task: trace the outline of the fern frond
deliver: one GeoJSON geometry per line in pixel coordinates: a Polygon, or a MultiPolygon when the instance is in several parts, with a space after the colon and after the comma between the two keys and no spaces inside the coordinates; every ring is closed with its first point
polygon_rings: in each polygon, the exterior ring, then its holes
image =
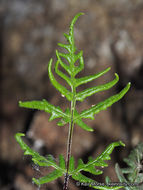
{"type": "Polygon", "coordinates": [[[42,110],[51,114],[50,118],[49,119],[50,121],[57,118],[62,118],[67,121],[69,121],[70,115],[70,113],[67,114],[67,112],[64,113],[60,107],[56,107],[49,103],[47,102],[49,101],[43,100],[41,101],[27,101],[25,102],[19,101],[19,105],[20,107],[29,108],[33,109],[42,110]]]}
{"type": "Polygon", "coordinates": [[[109,164],[105,163],[106,160],[110,160],[111,159],[110,155],[115,147],[120,146],[125,146],[120,140],[119,142],[115,142],[111,144],[104,150],[102,154],[95,159],[94,159],[90,157],[88,163],[86,164],[85,165],[81,159],[80,159],[78,163],[77,169],[76,169],[69,174],[73,175],[76,174],[82,171],[85,171],[90,172],[94,174],[96,173],[94,172],[98,173],[95,175],[100,174],[103,172],[98,170],[93,170],[93,167],[98,166],[103,167],[107,167],[108,165],[109,164]]]}
{"type": "Polygon", "coordinates": [[[72,87],[72,82],[70,78],[58,69],[59,63],[59,61],[57,61],[55,67],[55,72],[62,78],[72,87]]]}
{"type": "Polygon", "coordinates": [[[130,87],[130,83],[128,83],[126,87],[121,91],[117,94],[113,96],[110,97],[104,101],[97,104],[98,105],[93,106],[90,108],[81,112],[81,114],[76,118],[75,119],[75,120],[79,118],[85,118],[94,119],[94,115],[98,113],[103,110],[105,110],[109,107],[114,103],[118,101],[126,94],[130,87]]]}
{"type": "Polygon", "coordinates": [[[76,78],[76,85],[74,86],[78,87],[78,86],[89,82],[93,80],[98,78],[106,73],[110,70],[110,67],[106,69],[105,70],[93,75],[91,75],[79,78],[76,78]]]}
{"type": "Polygon", "coordinates": [[[21,137],[26,135],[22,133],[17,133],[15,136],[16,139],[19,144],[24,152],[24,155],[27,155],[32,156],[32,161],[36,164],[40,166],[44,166],[48,167],[50,166],[54,168],[54,171],[49,174],[48,175],[38,179],[33,178],[33,181],[38,185],[42,184],[47,183],[54,180],[54,179],[58,179],[57,178],[62,176],[66,171],[65,166],[65,161],[62,155],[59,156],[59,165],[52,159],[51,158],[51,157],[46,158],[40,155],[36,152],[32,150],[29,146],[25,144],[23,140],[22,141],[21,137]]]}
{"type": "Polygon", "coordinates": [[[51,69],[52,67],[52,59],[51,59],[48,66],[49,77],[51,82],[56,89],[60,92],[61,92],[61,94],[65,96],[67,99],[67,100],[71,101],[72,99],[72,93],[63,86],[57,82],[53,74],[51,69]]]}
{"type": "Polygon", "coordinates": [[[111,158],[110,156],[114,148],[120,146],[125,146],[120,140],[119,142],[115,142],[111,144],[104,150],[102,154],[95,159],[94,160],[91,156],[88,161],[85,165],[81,159],[79,159],[78,164],[76,169],[75,170],[74,163],[74,159],[75,158],[71,157],[70,162],[69,173],[72,177],[73,179],[77,180],[82,183],[89,183],[89,186],[98,189],[120,189],[121,187],[122,186],[116,187],[109,187],[108,184],[107,184],[103,186],[98,185],[98,186],[91,184],[98,184],[97,182],[89,178],[88,178],[84,175],[79,172],[83,172],[82,171],[88,172],[95,175],[99,175],[103,173],[103,171],[95,168],[95,166],[102,167],[106,167],[109,165],[104,161],[112,159],[111,158]]]}
{"type": "MultiPolygon", "coordinates": [[[[79,159],[77,168],[75,170],[75,166],[74,157],[72,157],[70,158],[69,167],[69,175],[74,179],[82,183],[83,182],[89,183],[89,186],[98,189],[110,189],[108,190],[114,189],[118,189],[122,187],[112,187],[112,188],[108,186],[107,185],[103,187],[99,185],[100,186],[95,186],[95,184],[99,184],[96,181],[91,179],[80,173],[80,172],[85,171],[91,173],[95,175],[98,175],[102,174],[102,171],[98,169],[95,168],[95,166],[106,167],[109,165],[103,161],[108,160],[110,159],[110,155],[115,147],[120,146],[124,146],[124,145],[121,141],[119,142],[115,142],[109,145],[103,153],[95,159],[94,159],[90,157],[88,162],[85,165],[81,159],[79,159]]],[[[35,164],[40,166],[51,167],[54,169],[52,172],[45,176],[38,179],[34,178],[32,179],[35,184],[39,185],[47,183],[56,179],[62,176],[66,173],[65,162],[64,157],[61,155],[59,155],[59,164],[57,164],[51,156],[49,156],[46,158],[33,150],[20,138],[26,135],[22,133],[17,133],[15,136],[16,139],[19,144],[24,152],[24,155],[28,155],[32,157],[32,160],[35,164]]]]}
{"type": "Polygon", "coordinates": [[[69,66],[70,65],[65,64],[60,57],[61,54],[57,51],[59,50],[56,50],[56,53],[57,59],[62,67],[67,71],[70,76],[71,74],[71,70],[69,66]]]}
{"type": "Polygon", "coordinates": [[[40,185],[51,182],[51,181],[55,180],[63,175],[63,173],[59,172],[61,171],[55,170],[53,171],[47,175],[38,179],[34,178],[32,178],[32,180],[36,185],[40,185]]]}
{"type": "Polygon", "coordinates": [[[74,34],[74,25],[79,16],[83,15],[83,13],[78,13],[71,22],[70,27],[69,33],[64,35],[67,41],[67,44],[58,43],[58,45],[63,48],[67,50],[67,53],[62,53],[56,50],[56,56],[57,60],[54,66],[55,72],[62,80],[66,81],[70,88],[70,90],[59,83],[54,75],[52,69],[52,65],[53,61],[51,58],[48,65],[48,70],[49,78],[52,84],[67,100],[71,102],[71,108],[66,108],[64,112],[60,107],[56,107],[45,100],[39,101],[33,101],[19,102],[19,106],[27,108],[42,110],[50,114],[49,121],[60,117],[60,121],[57,123],[60,127],[68,123],[69,125],[69,130],[67,155],[66,164],[63,156],[61,154],[59,157],[59,161],[58,165],[51,157],[46,158],[40,155],[25,144],[21,137],[25,135],[22,133],[17,133],[15,137],[17,141],[25,152],[23,154],[32,156],[32,161],[40,166],[52,167],[53,171],[47,175],[38,179],[33,178],[33,181],[38,185],[50,182],[64,175],[65,177],[64,189],[67,189],[68,179],[69,176],[78,181],[82,183],[82,182],[89,183],[89,187],[96,189],[109,190],[113,190],[120,189],[121,187],[105,184],[103,186],[99,184],[95,181],[87,177],[80,172],[84,171],[95,175],[99,175],[103,173],[103,171],[95,167],[107,167],[108,165],[105,161],[110,159],[110,156],[114,148],[118,146],[125,146],[121,141],[110,144],[105,150],[102,154],[95,159],[90,157],[86,164],[80,159],[79,159],[77,167],[75,167],[74,159],[71,155],[71,150],[72,138],[74,126],[76,124],[85,130],[90,131],[94,130],[83,121],[84,118],[94,119],[94,115],[107,108],[122,98],[126,94],[130,87],[130,83],[128,83],[126,87],[116,95],[112,96],[88,109],[84,110],[80,113],[76,110],[76,101],[82,101],[86,98],[98,92],[104,91],[109,89],[117,83],[119,79],[118,75],[115,72],[115,79],[105,84],[85,89],[77,93],[77,87],[84,84],[94,80],[108,72],[111,68],[108,68],[99,73],[92,75],[79,78],[76,76],[79,72],[83,70],[84,66],[83,51],[76,52],[77,49],[75,45],[74,34]],[[64,71],[59,70],[61,66],[64,71]],[[64,61],[66,58],[66,62],[64,61]]]}
{"type": "MultiPolygon", "coordinates": [[[[55,67],[55,73],[60,77],[67,82],[67,84],[71,87],[71,91],[59,83],[54,76],[52,72],[52,59],[50,59],[48,66],[48,72],[50,80],[54,87],[64,96],[65,96],[68,101],[74,102],[79,101],[83,101],[85,98],[90,96],[98,92],[101,92],[109,89],[115,85],[118,82],[119,78],[117,74],[115,72],[115,79],[112,81],[105,84],[89,88],[77,93],[76,88],[81,85],[89,82],[103,75],[108,72],[111,68],[108,68],[101,72],[93,75],[87,76],[80,78],[76,78],[75,76],[84,68],[83,53],[81,50],[79,53],[76,53],[76,48],[74,40],[74,25],[79,16],[83,15],[83,13],[78,13],[73,19],[70,25],[70,27],[69,34],[64,34],[64,35],[67,40],[68,44],[64,44],[60,43],[58,44],[59,46],[68,50],[68,53],[61,53],[56,50],[56,55],[57,59],[54,69],[55,67]],[[69,74],[67,75],[59,69],[59,65],[69,74]],[[68,64],[63,62],[62,58],[65,58],[68,62],[68,64]],[[75,64],[78,63],[77,65],[75,64]]],[[[130,87],[130,83],[128,83],[128,85],[119,93],[105,100],[90,108],[79,113],[75,109],[74,113],[73,122],[75,123],[85,130],[89,131],[93,131],[93,129],[87,125],[87,124],[82,121],[82,118],[87,118],[94,119],[94,115],[98,113],[102,110],[104,110],[111,106],[111,105],[119,100],[126,94],[130,87]]],[[[34,105],[34,103],[39,103],[37,102],[32,102],[30,105],[30,102],[23,102],[19,105],[24,107],[38,109],[43,110],[50,113],[51,115],[50,120],[52,120],[56,118],[61,118],[61,119],[58,123],[59,126],[62,126],[70,122],[71,118],[71,113],[69,109],[68,109],[64,112],[59,108],[55,108],[55,107],[49,104],[48,103],[48,107],[42,103],[44,107],[34,105]]]]}
{"type": "MultiPolygon", "coordinates": [[[[56,50],[57,61],[55,65],[55,70],[56,74],[66,81],[70,87],[71,87],[72,91],[67,90],[67,89],[57,82],[51,70],[52,60],[50,60],[48,69],[51,82],[56,89],[70,101],[83,101],[85,98],[90,96],[98,92],[101,92],[109,89],[115,85],[118,82],[119,78],[117,74],[115,72],[115,79],[112,81],[105,84],[89,88],[77,93],[76,88],[81,85],[89,82],[103,75],[111,69],[109,68],[108,68],[101,72],[97,74],[83,77],[81,78],[77,78],[75,77],[77,73],[78,73],[83,69],[84,65],[82,51],[78,52],[80,53],[76,53],[75,54],[76,50],[74,39],[74,26],[75,22],[80,15],[82,15],[82,13],[80,13],[75,16],[70,25],[70,29],[69,34],[64,34],[64,35],[68,42],[68,44],[63,44],[59,43],[59,46],[64,48],[68,50],[68,53],[60,53],[56,50]],[[59,65],[61,65],[69,75],[69,76],[58,69],[59,65]],[[63,62],[62,58],[65,58],[68,62],[68,64],[63,62]],[[75,64],[77,61],[79,65],[75,66],[75,64]]],[[[83,118],[87,118],[94,119],[94,115],[98,113],[102,110],[104,110],[111,106],[111,105],[119,100],[126,94],[130,87],[130,82],[121,92],[109,98],[102,102],[101,102],[87,110],[82,111],[81,114],[74,114],[75,116],[73,119],[75,123],[79,125],[82,128],[88,131],[93,131],[90,127],[85,124],[81,119],[83,118]]],[[[63,124],[62,119],[59,123],[59,125],[63,125],[63,124]]]]}
{"type": "MultiPolygon", "coordinates": [[[[128,184],[128,183],[123,174],[122,173],[122,172],[118,164],[116,164],[115,167],[116,173],[118,178],[121,183],[125,183],[128,184]]],[[[126,190],[134,190],[133,187],[127,186],[123,188],[126,190]]],[[[132,172],[133,172],[133,171],[132,170],[132,172]]]]}
{"type": "Polygon", "coordinates": [[[116,78],[112,81],[103,85],[97,86],[90,88],[87,89],[82,91],[82,92],[77,93],[76,96],[76,100],[81,101],[82,101],[87,97],[92,95],[98,92],[110,89],[112,87],[118,82],[119,78],[117,74],[115,73],[116,78]]]}
{"type": "Polygon", "coordinates": [[[132,150],[128,157],[128,158],[123,159],[126,163],[128,167],[124,168],[120,168],[118,164],[115,165],[115,167],[116,173],[120,182],[128,184],[125,188],[125,190],[142,190],[143,188],[143,166],[142,162],[143,156],[143,143],[140,143],[132,150]]]}

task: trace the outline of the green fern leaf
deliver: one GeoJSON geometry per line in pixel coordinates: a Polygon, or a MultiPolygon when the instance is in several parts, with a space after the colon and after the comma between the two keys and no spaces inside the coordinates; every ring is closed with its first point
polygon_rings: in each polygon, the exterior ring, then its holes
{"type": "MultiPolygon", "coordinates": [[[[24,154],[32,156],[32,161],[40,166],[48,166],[53,167],[53,171],[47,175],[38,179],[33,178],[33,181],[38,185],[50,182],[64,175],[66,181],[69,175],[70,176],[77,181],[82,182],[89,183],[89,187],[91,187],[95,189],[110,190],[120,189],[122,187],[111,187],[107,184],[103,186],[99,184],[95,181],[87,177],[80,172],[84,171],[96,175],[100,175],[103,171],[96,168],[96,167],[105,167],[109,165],[105,161],[110,159],[110,155],[116,146],[125,146],[121,141],[110,144],[102,154],[95,159],[90,158],[86,164],[80,159],[79,159],[77,167],[75,167],[74,159],[71,155],[71,151],[72,137],[74,126],[76,124],[85,130],[90,131],[94,130],[86,124],[82,119],[87,118],[94,119],[94,115],[107,108],[122,98],[126,94],[130,87],[130,82],[122,91],[115,95],[110,97],[102,102],[99,103],[86,110],[83,110],[80,114],[76,109],[76,101],[82,101],[86,98],[98,92],[104,91],[109,89],[115,85],[118,82],[119,78],[117,74],[115,74],[115,79],[105,84],[89,88],[84,90],[77,93],[77,87],[84,84],[92,81],[103,75],[108,72],[111,68],[108,68],[101,72],[93,75],[87,76],[80,78],[75,77],[79,72],[83,70],[84,66],[83,51],[76,52],[76,48],[74,38],[74,25],[79,16],[83,15],[83,13],[78,13],[71,22],[70,27],[69,33],[64,35],[67,41],[67,44],[58,43],[59,46],[67,50],[67,53],[62,53],[56,50],[56,56],[57,60],[54,66],[55,74],[59,76],[62,80],[66,81],[70,88],[69,89],[60,84],[57,80],[53,73],[52,68],[53,61],[51,58],[48,65],[48,70],[49,78],[52,84],[67,100],[71,102],[71,108],[66,108],[64,113],[60,107],[56,107],[45,100],[39,101],[33,101],[19,102],[19,106],[34,109],[42,110],[50,114],[50,120],[61,118],[57,125],[62,126],[69,123],[69,131],[68,146],[66,164],[63,156],[61,154],[59,157],[59,163],[57,164],[50,156],[46,158],[40,155],[27,146],[22,140],[21,137],[25,135],[22,133],[17,133],[15,137],[21,147],[25,152],[24,154]],[[59,70],[61,66],[64,71],[59,70]],[[66,62],[64,61],[66,58],[66,62]]],[[[67,190],[67,187],[63,188],[67,190]]]]}
{"type": "Polygon", "coordinates": [[[95,159],[90,158],[87,164],[84,164],[82,160],[80,159],[78,163],[77,169],[76,169],[72,172],[70,173],[71,175],[79,173],[81,171],[87,171],[92,173],[93,166],[107,167],[108,165],[106,162],[105,164],[105,160],[110,160],[110,158],[111,160],[110,155],[115,147],[120,146],[125,146],[120,140],[119,142],[115,142],[111,144],[104,150],[102,154],[95,159]]]}
{"type": "Polygon", "coordinates": [[[69,166],[69,170],[72,172],[75,168],[75,164],[74,157],[72,156],[70,157],[69,166]]]}
{"type": "Polygon", "coordinates": [[[55,72],[62,78],[66,81],[67,81],[67,83],[71,86],[72,86],[72,82],[70,78],[58,69],[58,66],[60,62],[59,59],[56,63],[55,68],[55,72]]]}
{"type": "Polygon", "coordinates": [[[103,183],[99,183],[94,180],[91,179],[80,173],[78,175],[74,175],[73,178],[74,179],[80,182],[78,182],[79,186],[80,184],[84,186],[84,185],[87,186],[91,187],[95,189],[106,190],[115,190],[120,189],[124,186],[111,186],[111,187],[106,185],[103,183]]]}
{"type": "MultiPolygon", "coordinates": [[[[84,90],[80,92],[76,93],[76,88],[81,85],[89,82],[101,76],[110,70],[110,67],[105,70],[97,74],[83,77],[81,78],[77,78],[75,77],[77,73],[79,73],[83,68],[84,66],[82,52],[81,50],[78,54],[75,53],[76,49],[74,41],[74,29],[73,29],[75,22],[80,15],[82,15],[82,13],[80,13],[76,15],[71,23],[70,28],[69,34],[64,34],[64,35],[68,42],[68,44],[63,44],[59,43],[58,45],[68,50],[68,53],[60,53],[56,50],[57,61],[55,65],[55,70],[56,74],[66,81],[70,87],[71,87],[72,91],[70,91],[57,82],[53,74],[51,69],[52,64],[52,60],[50,60],[48,69],[49,75],[51,82],[56,89],[70,101],[82,101],[87,97],[99,92],[110,89],[112,87],[118,82],[119,78],[117,74],[115,72],[115,79],[112,81],[103,85],[92,87],[84,90]],[[70,77],[58,69],[59,65],[65,69],[70,76],[70,77]],[[63,58],[65,58],[68,62],[69,64],[64,63],[62,59],[63,58]],[[79,62],[77,66],[75,66],[75,64],[78,60],[79,62]]],[[[104,110],[111,106],[114,103],[121,99],[126,93],[129,90],[130,86],[130,82],[121,92],[92,107],[87,110],[82,111],[80,114],[75,110],[73,119],[74,123],[75,123],[83,129],[89,131],[93,131],[93,129],[87,125],[87,124],[82,121],[82,118],[87,118],[94,119],[94,115],[98,113],[102,110],[104,110]]],[[[62,118],[58,123],[59,126],[62,126],[71,121],[66,118],[62,118]]]]}
{"type": "MultiPolygon", "coordinates": [[[[110,186],[112,187],[108,186],[102,186],[98,185],[100,186],[91,186],[92,188],[102,190],[117,190],[123,188],[123,186],[110,186]]],[[[97,184],[98,184],[98,183],[97,182],[97,184]]]]}
{"type": "Polygon", "coordinates": [[[67,121],[68,121],[70,117],[69,113],[70,115],[69,111],[67,115],[67,112],[64,113],[60,107],[56,107],[49,103],[47,102],[49,101],[43,100],[41,101],[27,101],[25,102],[19,101],[19,106],[22,107],[34,109],[42,110],[51,114],[49,121],[50,119],[50,121],[57,118],[62,118],[67,121]]]}
{"type": "Polygon", "coordinates": [[[67,100],[71,101],[72,99],[72,93],[60,84],[57,82],[53,74],[51,69],[52,65],[52,59],[51,59],[48,66],[49,77],[51,82],[56,89],[60,92],[61,92],[61,94],[67,98],[67,100]]]}
{"type": "Polygon", "coordinates": [[[42,184],[47,183],[62,176],[63,176],[63,175],[66,171],[65,167],[65,163],[64,159],[62,155],[59,156],[59,167],[57,164],[54,160],[49,157],[49,159],[46,158],[40,155],[36,152],[32,150],[29,146],[25,144],[23,140],[22,141],[21,137],[26,135],[22,133],[17,133],[15,136],[15,137],[17,141],[21,147],[25,152],[24,151],[24,155],[28,155],[32,156],[32,161],[36,164],[40,166],[46,166],[46,167],[50,166],[54,168],[54,171],[49,174],[48,175],[38,179],[33,178],[33,181],[38,185],[42,184]]]}
{"type": "Polygon", "coordinates": [[[45,176],[38,179],[34,178],[32,178],[32,180],[36,185],[40,185],[51,182],[51,181],[55,180],[63,175],[63,173],[59,172],[61,171],[55,170],[54,171],[45,176]]]}
{"type": "Polygon", "coordinates": [[[82,183],[82,182],[89,183],[90,183],[89,187],[90,186],[97,189],[120,189],[121,187],[122,186],[116,187],[110,187],[106,185],[102,186],[98,185],[100,186],[91,185],[92,183],[97,184],[97,182],[88,178],[84,175],[79,172],[83,172],[82,171],[88,172],[95,175],[99,175],[103,173],[104,172],[100,170],[95,168],[95,166],[102,167],[106,167],[109,165],[104,161],[112,159],[111,158],[110,156],[114,148],[118,146],[125,146],[120,140],[119,142],[115,142],[111,144],[104,150],[102,154],[95,159],[94,159],[90,157],[88,163],[87,161],[87,165],[86,163],[85,165],[81,159],[79,159],[77,168],[75,170],[74,167],[74,158],[72,157],[70,161],[70,168],[69,173],[72,177],[73,179],[77,180],[82,183]]]}
{"type": "Polygon", "coordinates": [[[58,52],[56,49],[56,54],[58,61],[63,68],[67,71],[69,75],[71,75],[71,71],[70,66],[64,63],[60,57],[62,55],[59,53],[58,52]]]}
{"type": "Polygon", "coordinates": [[[75,120],[75,123],[83,129],[87,131],[91,131],[89,132],[95,131],[85,123],[83,122],[81,118],[79,118],[75,120]]]}
{"type": "Polygon", "coordinates": [[[77,93],[76,98],[76,100],[81,101],[83,101],[85,98],[94,94],[101,91],[110,89],[112,87],[118,82],[119,78],[117,74],[115,74],[116,78],[112,81],[103,85],[97,86],[90,88],[87,89],[81,92],[77,93]]]}
{"type": "MultiPolygon", "coordinates": [[[[101,76],[110,70],[110,68],[108,68],[101,72],[94,75],[86,76],[81,78],[77,78],[75,77],[84,67],[83,56],[83,52],[81,51],[78,53],[74,53],[76,52],[76,48],[74,40],[74,25],[79,16],[83,15],[83,13],[78,13],[73,19],[70,25],[70,29],[69,34],[64,34],[64,35],[67,40],[68,44],[64,44],[60,43],[58,44],[59,46],[68,50],[68,53],[59,53],[56,49],[57,62],[56,60],[55,69],[55,73],[64,80],[66,81],[71,88],[71,91],[66,88],[59,83],[54,76],[52,72],[52,58],[49,62],[48,67],[48,71],[50,80],[53,85],[62,95],[66,97],[68,101],[74,102],[79,101],[83,101],[85,98],[90,96],[98,92],[99,92],[110,89],[112,87],[118,82],[119,78],[117,74],[115,73],[116,78],[112,81],[103,85],[93,87],[89,88],[77,93],[76,88],[81,85],[89,82],[101,76]],[[64,70],[69,74],[67,75],[59,70],[59,65],[64,68],[64,70]],[[65,58],[68,62],[68,64],[63,62],[62,58],[65,58]],[[76,66],[75,63],[79,63],[76,66]]],[[[41,101],[23,102],[18,103],[21,107],[25,107],[30,108],[43,110],[51,114],[50,119],[51,120],[58,118],[62,118],[61,119],[58,123],[59,126],[62,126],[66,124],[71,122],[71,117],[72,117],[74,123],[75,123],[83,129],[89,131],[93,131],[93,129],[87,125],[87,124],[82,121],[82,118],[87,118],[94,119],[94,115],[98,113],[102,110],[104,110],[111,106],[114,103],[121,99],[126,93],[129,90],[130,86],[130,82],[121,92],[107,99],[88,109],[83,111],[79,114],[75,109],[73,118],[71,115],[71,111],[67,108],[65,112],[62,111],[61,108],[57,107],[57,108],[54,106],[45,101],[39,102],[41,101]]]]}
{"type": "MultiPolygon", "coordinates": [[[[79,118],[75,120],[75,123],[83,129],[87,131],[91,131],[92,133],[93,129],[85,123],[83,122],[81,118],[79,118]]],[[[68,108],[65,110],[65,114],[67,114],[67,116],[69,116],[69,117],[64,117],[57,123],[59,125],[57,126],[62,126],[68,123],[69,123],[70,119],[69,118],[70,116],[70,110],[68,108]]],[[[78,115],[80,114],[76,111],[78,110],[75,110],[74,115],[76,117],[80,116],[78,115]]]]}
{"type": "Polygon", "coordinates": [[[87,131],[91,131],[92,133],[93,129],[92,128],[87,125],[87,124],[83,122],[81,118],[80,117],[79,119],[79,114],[76,109],[74,113],[75,118],[78,118],[78,119],[75,120],[75,123],[83,129],[87,131]]]}
{"type": "Polygon", "coordinates": [[[103,71],[96,74],[83,77],[79,78],[76,78],[76,87],[78,87],[78,86],[89,82],[93,80],[98,78],[106,73],[110,70],[110,67],[108,68],[103,71]]]}
{"type": "Polygon", "coordinates": [[[94,166],[99,166],[104,167],[108,166],[107,163],[104,162],[104,160],[110,160],[111,159],[110,155],[115,147],[121,146],[125,146],[124,142],[123,144],[122,141],[118,141],[120,142],[115,142],[111,144],[105,149],[101,155],[97,157],[95,161],[90,161],[89,164],[95,163],[94,164],[96,165],[94,166]]]}
{"type": "Polygon", "coordinates": [[[98,105],[93,106],[90,108],[81,112],[81,114],[76,118],[75,119],[81,118],[85,118],[94,119],[94,115],[98,113],[102,110],[106,110],[109,107],[114,103],[118,101],[126,94],[130,87],[130,83],[127,84],[127,85],[122,91],[117,94],[113,96],[112,96],[104,101],[97,104],[98,105]]]}

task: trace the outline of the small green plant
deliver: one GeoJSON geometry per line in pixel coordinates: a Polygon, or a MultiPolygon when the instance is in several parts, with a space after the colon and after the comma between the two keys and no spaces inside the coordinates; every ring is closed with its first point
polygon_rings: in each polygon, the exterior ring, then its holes
{"type": "Polygon", "coordinates": [[[137,145],[138,146],[134,148],[129,155],[128,158],[125,158],[124,161],[126,163],[128,167],[120,169],[119,165],[117,163],[115,167],[116,173],[120,182],[123,184],[124,183],[126,184],[124,188],[126,190],[142,190],[143,188],[143,143],[141,143],[137,145]]]}
{"type": "Polygon", "coordinates": [[[40,155],[25,144],[21,137],[26,135],[22,133],[17,133],[15,137],[17,141],[25,152],[23,154],[32,156],[32,161],[40,166],[44,166],[46,167],[50,166],[54,168],[54,170],[46,176],[42,177],[38,179],[33,178],[33,182],[38,185],[44,184],[52,181],[64,175],[65,176],[63,188],[64,190],[68,189],[68,182],[70,177],[79,182],[80,183],[86,183],[86,185],[95,189],[110,190],[120,189],[122,186],[110,186],[107,179],[106,184],[102,184],[95,181],[89,178],[82,174],[82,171],[88,172],[95,175],[100,175],[104,172],[98,168],[101,167],[101,168],[109,166],[105,161],[111,159],[110,156],[114,148],[118,146],[125,146],[121,141],[112,143],[96,158],[90,157],[87,163],[84,163],[80,158],[76,167],[75,165],[74,157],[71,155],[72,137],[75,124],[76,124],[86,131],[94,131],[91,127],[84,123],[83,119],[90,119],[94,120],[94,115],[107,108],[119,100],[126,94],[130,87],[130,83],[120,92],[97,104],[93,106],[88,109],[84,110],[80,113],[76,110],[76,101],[82,101],[86,98],[98,92],[110,89],[112,87],[118,82],[119,78],[117,74],[115,74],[115,79],[105,84],[86,89],[80,92],[77,92],[77,87],[81,85],[89,82],[103,75],[111,69],[109,67],[100,73],[80,78],[76,78],[76,76],[79,72],[83,70],[84,66],[83,54],[82,50],[76,53],[76,48],[74,40],[74,25],[79,16],[84,13],[78,13],[73,19],[70,25],[69,35],[64,33],[65,39],[66,37],[68,43],[66,44],[59,43],[58,45],[63,48],[67,50],[67,53],[60,53],[57,49],[56,54],[57,60],[54,67],[55,73],[68,83],[71,89],[69,90],[63,86],[57,81],[52,72],[52,67],[53,59],[50,60],[48,66],[48,72],[50,80],[53,85],[67,100],[71,102],[71,107],[64,111],[59,107],[54,106],[45,100],[37,101],[19,102],[19,106],[27,108],[42,110],[50,114],[49,120],[51,121],[57,118],[60,118],[60,120],[57,124],[60,126],[67,124],[69,125],[69,133],[67,143],[67,153],[66,162],[62,155],[59,155],[59,161],[57,164],[54,159],[50,156],[46,158],[40,155]],[[59,69],[59,65],[68,73],[66,74],[59,69]],[[67,65],[64,61],[65,58],[68,63],[67,65]]]}

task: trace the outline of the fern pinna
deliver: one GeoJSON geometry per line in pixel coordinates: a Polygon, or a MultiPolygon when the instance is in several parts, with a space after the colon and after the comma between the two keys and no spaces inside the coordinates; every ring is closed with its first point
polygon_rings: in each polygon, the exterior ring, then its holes
{"type": "Polygon", "coordinates": [[[57,164],[50,156],[47,158],[41,156],[36,152],[31,149],[22,141],[21,136],[25,135],[22,133],[16,133],[16,139],[25,153],[23,154],[32,156],[32,161],[40,166],[50,166],[54,168],[53,172],[49,173],[48,175],[38,179],[32,178],[36,185],[40,185],[54,180],[64,175],[65,177],[63,189],[66,190],[68,187],[69,176],[81,183],[86,183],[90,187],[97,189],[118,189],[122,187],[116,186],[111,186],[107,184],[102,185],[91,179],[82,174],[81,172],[84,171],[97,175],[102,174],[102,170],[96,169],[96,166],[104,167],[108,166],[105,160],[110,160],[110,155],[116,146],[125,146],[121,141],[110,144],[101,155],[96,158],[89,158],[89,160],[86,164],[80,159],[76,167],[75,166],[74,159],[71,155],[72,136],[74,127],[75,123],[76,124],[85,130],[90,131],[94,130],[83,121],[83,118],[94,119],[94,115],[107,108],[122,98],[126,94],[130,87],[130,83],[119,93],[95,105],[88,109],[84,110],[80,113],[76,110],[76,101],[82,101],[86,98],[98,92],[110,89],[112,87],[118,82],[119,78],[117,74],[115,74],[115,79],[105,84],[86,89],[80,92],[76,91],[77,87],[81,85],[89,82],[103,75],[111,69],[109,67],[100,73],[80,78],[76,78],[76,75],[84,69],[83,51],[76,53],[76,48],[74,38],[74,25],[79,16],[84,13],[78,13],[73,19],[70,25],[69,35],[64,33],[64,35],[67,40],[67,44],[58,43],[59,46],[66,49],[68,53],[60,53],[57,49],[56,54],[57,60],[54,67],[56,74],[66,81],[69,86],[71,87],[71,91],[66,88],[57,81],[52,72],[52,68],[53,60],[50,60],[48,66],[48,72],[50,80],[53,85],[67,100],[71,102],[71,106],[70,109],[68,108],[64,111],[59,107],[54,106],[45,100],[37,101],[19,102],[19,106],[29,108],[35,109],[42,110],[50,114],[50,121],[60,117],[60,121],[57,123],[60,127],[66,124],[69,124],[69,133],[67,145],[67,153],[66,162],[62,155],[59,156],[59,163],[57,164]],[[59,65],[68,73],[66,74],[59,69],[59,65]],[[67,59],[68,64],[62,60],[67,59]]]}

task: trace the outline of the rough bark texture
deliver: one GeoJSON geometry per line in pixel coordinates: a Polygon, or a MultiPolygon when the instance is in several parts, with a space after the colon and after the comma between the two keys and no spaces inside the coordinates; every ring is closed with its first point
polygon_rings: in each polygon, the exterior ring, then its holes
{"type": "MultiPolygon", "coordinates": [[[[89,121],[89,124],[96,130],[93,133],[84,131],[79,127],[75,127],[73,140],[72,153],[77,160],[81,156],[85,162],[89,156],[95,156],[99,153],[110,143],[117,140],[121,140],[126,144],[126,148],[118,148],[112,155],[112,161],[102,177],[95,179],[102,182],[106,175],[111,176],[113,181],[117,181],[114,169],[115,162],[122,164],[122,158],[127,156],[130,149],[143,140],[142,130],[143,124],[143,37],[143,0],[122,0],[118,1],[110,0],[54,0],[46,0],[42,1],[36,0],[0,0],[0,83],[1,107],[0,112],[1,116],[0,141],[0,190],[34,190],[38,188],[31,184],[31,177],[41,176],[48,171],[42,167],[39,171],[35,165],[32,170],[30,159],[26,158],[23,159],[23,153],[13,137],[16,132],[25,132],[28,138],[27,141],[30,145],[44,155],[51,154],[56,158],[60,154],[66,155],[67,127],[57,127],[55,121],[51,122],[48,121],[48,115],[42,112],[27,110],[18,107],[18,100],[39,100],[45,98],[53,104],[58,105],[64,109],[70,104],[63,99],[50,83],[47,72],[47,64],[50,58],[55,56],[55,50],[58,42],[64,42],[63,32],[68,31],[69,23],[75,14],[79,12],[84,12],[85,16],[80,17],[76,26],[75,31],[76,43],[79,49],[84,49],[85,68],[84,72],[80,73],[81,76],[98,72],[110,66],[113,69],[103,77],[89,84],[89,86],[100,84],[113,79],[115,71],[119,74],[120,80],[116,87],[104,93],[99,93],[91,97],[84,102],[78,104],[80,110],[84,109],[104,99],[117,92],[126,85],[129,80],[132,84],[131,89],[125,97],[106,111],[100,112],[94,121],[89,121]]],[[[40,189],[57,190],[62,188],[63,178],[40,188],[40,189]]],[[[74,181],[70,181],[70,190],[81,189],[76,187],[74,181]]],[[[88,85],[83,85],[84,89],[88,85]]]]}

